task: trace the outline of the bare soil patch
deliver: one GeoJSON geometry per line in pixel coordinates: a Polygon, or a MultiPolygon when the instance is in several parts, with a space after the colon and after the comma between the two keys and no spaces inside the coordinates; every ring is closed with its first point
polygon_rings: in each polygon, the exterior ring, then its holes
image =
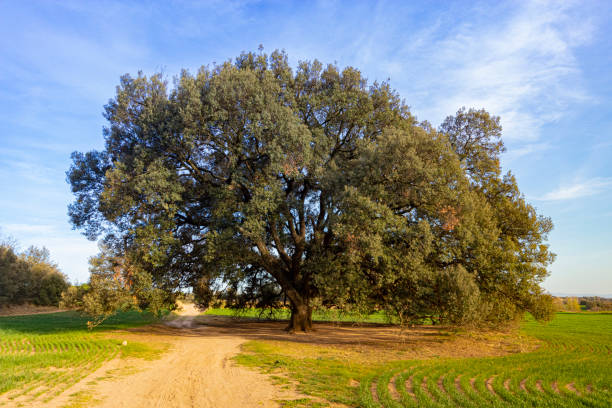
{"type": "MultiPolygon", "coordinates": [[[[210,337],[221,336],[237,336],[249,340],[262,340],[275,343],[291,343],[298,347],[293,347],[286,352],[290,355],[293,350],[301,355],[305,350],[317,355],[317,350],[331,349],[348,357],[355,357],[361,360],[371,358],[378,361],[400,359],[421,359],[435,357],[473,357],[500,356],[534,350],[540,345],[535,340],[520,336],[515,332],[484,331],[464,333],[454,333],[438,326],[420,326],[408,329],[401,329],[397,326],[377,324],[328,323],[318,322],[314,324],[314,332],[288,334],[284,329],[288,323],[284,321],[261,321],[256,319],[206,315],[201,315],[191,319],[188,324],[193,328],[189,331],[178,331],[177,335],[210,337]]],[[[134,329],[133,331],[164,332],[169,329],[158,325],[134,329]]],[[[185,325],[184,321],[176,325],[185,325]]]]}
{"type": "Polygon", "coordinates": [[[41,314],[61,312],[67,310],[52,306],[39,306],[28,304],[22,305],[16,305],[5,307],[0,307],[0,316],[13,316],[24,315],[41,314]]]}
{"type": "Polygon", "coordinates": [[[396,380],[400,373],[397,373],[391,378],[389,383],[388,384],[388,388],[391,398],[395,400],[400,400],[400,395],[397,389],[397,387],[396,380]]]}

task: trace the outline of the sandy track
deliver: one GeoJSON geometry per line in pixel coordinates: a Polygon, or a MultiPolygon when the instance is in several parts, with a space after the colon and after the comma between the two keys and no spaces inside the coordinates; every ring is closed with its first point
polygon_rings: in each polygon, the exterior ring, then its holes
{"type": "Polygon", "coordinates": [[[193,322],[199,312],[191,305],[184,305],[178,317],[159,325],[143,327],[135,332],[120,335],[131,341],[144,342],[149,341],[170,343],[171,347],[160,359],[151,361],[136,359],[115,359],[106,363],[100,368],[46,404],[40,404],[39,407],[52,408],[68,406],[75,402],[75,396],[91,396],[95,399],[78,406],[146,408],[164,407],[175,408],[197,407],[201,408],[278,407],[276,400],[297,398],[296,394],[273,386],[267,376],[234,364],[231,358],[240,352],[240,345],[248,339],[232,335],[208,335],[204,329],[193,322]]]}
{"type": "Polygon", "coordinates": [[[199,312],[191,305],[183,305],[183,310],[179,312],[179,317],[166,323],[170,327],[182,329],[183,335],[175,341],[171,350],[159,360],[145,363],[145,368],[132,375],[113,381],[105,381],[96,388],[95,396],[103,398],[101,407],[152,408],[157,407],[278,407],[274,400],[282,397],[266,376],[232,364],[231,357],[239,353],[241,344],[247,340],[236,336],[202,337],[192,330],[195,317],[199,312]]]}
{"type": "Polygon", "coordinates": [[[94,393],[96,397],[102,400],[100,407],[152,408],[157,407],[215,407],[278,407],[277,399],[291,397],[282,393],[272,385],[265,375],[237,366],[231,361],[231,357],[239,353],[241,344],[247,340],[236,336],[201,336],[192,328],[196,326],[193,319],[200,313],[193,305],[183,304],[178,318],[168,321],[165,325],[178,330],[174,333],[171,350],[158,360],[150,362],[138,362],[137,373],[121,377],[117,380],[105,381],[96,386],[94,393]]]}
{"type": "Polygon", "coordinates": [[[159,360],[147,363],[145,368],[134,374],[115,380],[101,382],[95,389],[95,396],[102,399],[101,407],[263,407],[274,407],[279,405],[272,400],[279,398],[279,393],[263,375],[234,365],[228,359],[239,352],[239,346],[244,340],[236,337],[214,338],[200,338],[195,337],[181,339],[175,343],[173,349],[159,360]]]}

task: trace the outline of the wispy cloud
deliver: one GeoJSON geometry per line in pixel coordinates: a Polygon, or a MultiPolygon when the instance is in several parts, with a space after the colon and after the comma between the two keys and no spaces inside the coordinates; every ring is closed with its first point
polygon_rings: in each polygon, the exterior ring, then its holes
{"type": "MultiPolygon", "coordinates": [[[[381,3],[359,13],[368,15],[368,24],[355,28],[354,19],[339,17],[346,7],[329,12],[335,17],[331,46],[342,63],[352,64],[368,73],[371,79],[383,80],[390,76],[392,86],[398,89],[418,118],[427,120],[436,125],[463,106],[487,109],[491,113],[501,116],[505,140],[517,156],[525,156],[542,150],[551,141],[542,141],[542,128],[572,113],[572,106],[597,101],[587,90],[582,66],[578,57],[580,49],[592,42],[601,26],[593,7],[580,2],[528,1],[524,2],[499,2],[489,6],[478,1],[468,8],[464,3],[447,3],[431,16],[417,5],[409,7],[393,4],[394,13],[389,13],[390,3],[381,3]]],[[[303,42],[303,36],[283,35],[297,43],[303,42]]]]}
{"type": "Polygon", "coordinates": [[[560,187],[544,195],[540,200],[549,201],[569,200],[579,198],[596,195],[608,191],[612,191],[612,178],[592,178],[594,179],[585,180],[560,187]]]}
{"type": "MultiPolygon", "coordinates": [[[[38,189],[48,187],[57,187],[58,180],[62,180],[63,170],[40,162],[37,156],[26,153],[13,156],[8,155],[0,158],[0,176],[6,179],[0,182],[0,187],[6,184],[25,189],[38,189]],[[22,181],[23,185],[17,185],[12,181],[17,178],[22,181]]],[[[1,154],[4,149],[0,149],[1,154]]],[[[0,201],[2,201],[3,197],[0,197],[0,201]]],[[[50,193],[47,189],[45,192],[50,193]]]]}
{"type": "Polygon", "coordinates": [[[521,146],[509,149],[504,155],[504,159],[510,161],[518,159],[522,157],[530,155],[536,153],[540,153],[551,149],[551,145],[548,143],[528,143],[521,146]]]}
{"type": "Polygon", "coordinates": [[[434,32],[429,27],[419,34],[428,39],[415,49],[417,42],[406,45],[404,66],[406,71],[417,70],[418,86],[413,86],[414,107],[419,116],[438,123],[447,115],[452,114],[461,106],[484,108],[502,117],[505,138],[518,143],[533,143],[539,139],[541,127],[557,120],[565,114],[573,103],[587,101],[590,97],[582,85],[582,72],[575,55],[577,48],[589,42],[596,27],[595,23],[580,16],[579,3],[535,1],[523,4],[518,8],[486,8],[479,5],[473,10],[475,18],[467,18],[462,21],[452,16],[434,32]],[[414,59],[415,54],[423,57],[414,59]]]}

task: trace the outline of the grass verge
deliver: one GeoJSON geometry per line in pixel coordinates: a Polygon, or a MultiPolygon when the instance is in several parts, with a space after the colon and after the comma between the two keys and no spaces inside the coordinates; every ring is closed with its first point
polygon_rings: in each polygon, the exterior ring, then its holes
{"type": "MultiPolygon", "coordinates": [[[[252,318],[262,320],[288,320],[290,317],[290,309],[263,309],[255,308],[241,309],[219,308],[210,308],[201,314],[208,315],[252,318]]],[[[313,321],[326,322],[344,322],[367,323],[377,323],[381,324],[392,323],[386,315],[382,312],[378,312],[368,315],[350,314],[331,309],[319,309],[314,311],[312,317],[313,321]]]]}

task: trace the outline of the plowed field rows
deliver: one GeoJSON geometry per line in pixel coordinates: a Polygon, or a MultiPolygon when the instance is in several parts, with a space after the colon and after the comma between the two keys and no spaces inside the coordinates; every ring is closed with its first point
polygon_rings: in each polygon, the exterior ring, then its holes
{"type": "Polygon", "coordinates": [[[246,364],[259,366],[274,370],[274,365],[267,365],[268,358],[296,382],[299,390],[317,397],[347,405],[371,408],[432,407],[612,407],[612,314],[559,314],[553,322],[545,326],[530,320],[524,322],[522,332],[541,341],[536,351],[496,357],[474,358],[439,358],[388,362],[369,366],[363,363],[337,364],[332,356],[329,360],[323,357],[296,359],[275,351],[278,355],[246,354],[243,360],[246,364]],[[344,391],[338,389],[342,383],[346,384],[344,391]]]}
{"type": "Polygon", "coordinates": [[[612,343],[612,315],[601,314],[585,315],[573,315],[561,314],[549,326],[542,326],[532,321],[525,322],[525,331],[544,341],[545,345],[535,352],[501,357],[436,361],[406,362],[405,366],[384,371],[368,379],[360,388],[360,399],[363,407],[518,407],[522,406],[563,407],[612,407],[612,356],[610,350],[612,343]]]}
{"type": "Polygon", "coordinates": [[[26,404],[30,401],[48,401],[98,368],[103,362],[111,359],[120,354],[125,355],[142,350],[143,345],[133,344],[122,346],[121,340],[110,338],[103,333],[109,330],[152,322],[152,318],[135,313],[127,313],[116,316],[93,332],[86,330],[86,320],[75,313],[64,312],[60,313],[19,316],[0,317],[0,406],[13,399],[18,398],[26,404]]]}

